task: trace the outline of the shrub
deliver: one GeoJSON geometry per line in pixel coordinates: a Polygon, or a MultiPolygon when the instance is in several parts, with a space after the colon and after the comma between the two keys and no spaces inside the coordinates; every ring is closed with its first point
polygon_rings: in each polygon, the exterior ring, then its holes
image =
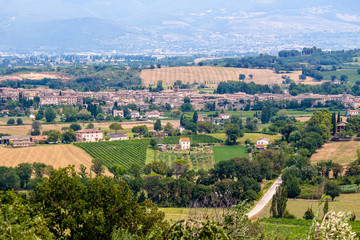
{"type": "Polygon", "coordinates": [[[303,218],[306,220],[310,220],[314,218],[314,213],[312,209],[313,208],[308,208],[306,212],[304,214],[303,218]]]}
{"type": "Polygon", "coordinates": [[[12,118],[10,118],[9,120],[8,118],[7,125],[11,125],[15,124],[15,120],[12,118]]]}

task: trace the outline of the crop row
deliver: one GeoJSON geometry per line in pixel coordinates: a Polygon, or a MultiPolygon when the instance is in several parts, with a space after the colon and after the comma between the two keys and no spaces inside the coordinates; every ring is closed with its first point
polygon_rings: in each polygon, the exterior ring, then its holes
{"type": "Polygon", "coordinates": [[[84,143],[76,143],[75,145],[83,149],[90,155],[94,158],[98,158],[103,160],[105,166],[108,167],[115,165],[120,165],[125,168],[129,168],[133,164],[137,164],[141,167],[145,166],[146,155],[146,151],[150,141],[151,140],[145,139],[143,140],[127,140],[106,142],[84,143]]]}

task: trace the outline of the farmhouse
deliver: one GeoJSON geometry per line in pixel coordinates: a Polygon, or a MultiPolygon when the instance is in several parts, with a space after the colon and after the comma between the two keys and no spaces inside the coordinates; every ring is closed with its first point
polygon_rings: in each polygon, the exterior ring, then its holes
{"type": "Polygon", "coordinates": [[[160,117],[160,113],[156,110],[148,112],[145,113],[145,117],[150,118],[159,118],[160,117]]]}
{"type": "Polygon", "coordinates": [[[103,131],[99,130],[91,129],[84,129],[76,131],[76,136],[77,142],[95,142],[103,140],[103,131]]]}
{"type": "Polygon", "coordinates": [[[256,142],[256,148],[259,149],[266,149],[267,145],[270,144],[270,140],[267,138],[260,138],[262,139],[258,139],[256,142]]]}
{"type": "Polygon", "coordinates": [[[231,115],[232,114],[224,113],[222,114],[220,114],[219,117],[224,120],[230,119],[231,115]]]}
{"type": "Polygon", "coordinates": [[[110,141],[117,140],[127,140],[127,135],[126,133],[122,133],[120,134],[109,134],[108,136],[110,137],[110,141]]]}
{"type": "Polygon", "coordinates": [[[122,110],[113,110],[113,117],[120,116],[122,119],[124,116],[124,111],[122,110]]]}
{"type": "Polygon", "coordinates": [[[140,113],[137,111],[135,111],[131,110],[130,113],[131,118],[136,119],[134,118],[139,118],[140,117],[140,113]]]}
{"type": "Polygon", "coordinates": [[[347,115],[351,117],[355,116],[359,116],[359,110],[348,110],[347,113],[347,115]]]}
{"type": "Polygon", "coordinates": [[[0,143],[3,144],[10,144],[14,147],[21,147],[32,146],[35,144],[32,140],[31,136],[4,136],[0,139],[0,143]]]}
{"type": "Polygon", "coordinates": [[[181,150],[186,150],[190,149],[190,139],[188,138],[180,138],[179,142],[181,150]]]}

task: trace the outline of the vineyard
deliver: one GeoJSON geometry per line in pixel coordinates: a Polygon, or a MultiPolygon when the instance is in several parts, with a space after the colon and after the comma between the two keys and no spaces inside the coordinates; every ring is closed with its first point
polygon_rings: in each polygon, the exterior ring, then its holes
{"type": "Polygon", "coordinates": [[[191,169],[195,170],[204,169],[209,169],[213,167],[214,165],[214,158],[213,154],[212,147],[205,147],[195,150],[194,150],[189,153],[185,153],[165,152],[161,152],[156,156],[156,160],[165,162],[168,166],[172,166],[173,161],[177,159],[182,159],[186,161],[189,165],[191,169]]]}
{"type": "Polygon", "coordinates": [[[146,155],[146,151],[150,141],[149,139],[143,139],[141,140],[127,140],[106,142],[84,143],[75,143],[75,145],[83,149],[94,158],[98,158],[103,160],[105,166],[108,167],[115,165],[120,165],[127,169],[133,164],[137,164],[142,167],[145,165],[146,155]]]}
{"type": "MultiPolygon", "coordinates": [[[[223,141],[219,139],[209,135],[194,135],[189,137],[192,144],[207,143],[222,143],[223,141]]],[[[179,139],[183,136],[174,136],[170,137],[166,137],[164,138],[162,143],[165,144],[179,144],[179,139]]]]}

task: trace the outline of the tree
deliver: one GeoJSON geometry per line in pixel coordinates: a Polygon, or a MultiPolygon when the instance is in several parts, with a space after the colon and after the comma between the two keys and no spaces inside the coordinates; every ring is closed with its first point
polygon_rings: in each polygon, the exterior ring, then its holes
{"type": "Polygon", "coordinates": [[[136,126],[132,128],[132,132],[135,133],[139,133],[137,134],[143,135],[147,133],[148,131],[148,129],[146,125],[139,125],[141,126],[136,126]]]}
{"type": "Polygon", "coordinates": [[[115,130],[115,131],[117,135],[117,131],[119,130],[122,130],[123,129],[121,125],[122,124],[116,123],[112,123],[109,127],[109,129],[114,130],[115,130]]]}
{"type": "Polygon", "coordinates": [[[32,122],[32,130],[31,135],[36,136],[36,135],[40,135],[41,132],[40,132],[42,128],[41,123],[37,120],[36,120],[32,122]]]}
{"type": "Polygon", "coordinates": [[[299,181],[297,177],[293,176],[287,181],[285,185],[288,193],[288,198],[295,198],[300,195],[301,191],[301,189],[299,185],[299,181]]]}
{"type": "Polygon", "coordinates": [[[336,114],[334,113],[332,113],[332,121],[331,119],[332,127],[332,131],[334,135],[336,132],[336,114]]]}
{"type": "Polygon", "coordinates": [[[244,135],[240,128],[237,124],[226,124],[225,127],[225,132],[227,136],[226,143],[230,145],[231,144],[235,144],[236,141],[238,137],[242,137],[244,135]]]}
{"type": "Polygon", "coordinates": [[[9,120],[8,118],[7,125],[14,125],[15,124],[15,120],[13,118],[10,118],[9,120]]]}
{"type": "Polygon", "coordinates": [[[74,130],[75,131],[81,130],[82,129],[80,125],[81,124],[75,123],[74,123],[70,125],[70,129],[74,130]]]}
{"type": "Polygon", "coordinates": [[[32,165],[32,167],[34,171],[36,177],[41,178],[42,178],[44,174],[44,170],[46,166],[46,164],[37,162],[34,162],[32,165]]]}
{"type": "Polygon", "coordinates": [[[161,124],[161,120],[159,119],[157,119],[154,125],[154,129],[155,131],[159,131],[163,129],[161,124]]]}
{"type": "Polygon", "coordinates": [[[213,130],[213,124],[210,122],[202,122],[198,123],[198,126],[199,132],[211,133],[213,130]]]}
{"type": "Polygon", "coordinates": [[[339,110],[337,117],[337,123],[341,122],[341,117],[340,112],[339,110]]]}
{"type": "Polygon", "coordinates": [[[196,125],[198,122],[198,114],[196,110],[193,115],[193,121],[196,125]]]}
{"type": "Polygon", "coordinates": [[[265,106],[264,106],[262,110],[261,117],[261,121],[263,124],[268,123],[271,117],[271,109],[269,107],[265,106]]]}
{"type": "Polygon", "coordinates": [[[169,136],[173,136],[172,135],[175,130],[173,126],[170,122],[167,122],[167,123],[164,128],[164,132],[168,134],[169,136]]]}
{"type": "Polygon", "coordinates": [[[239,74],[239,79],[240,81],[244,80],[246,76],[244,75],[246,74],[239,74]]]}
{"type": "Polygon", "coordinates": [[[87,126],[86,129],[94,129],[94,124],[90,122],[87,126]]]}
{"type": "Polygon", "coordinates": [[[53,122],[56,117],[56,114],[53,108],[49,107],[45,110],[45,116],[46,122],[53,122]]]}
{"type": "Polygon", "coordinates": [[[40,110],[36,113],[35,118],[37,120],[42,120],[44,116],[44,111],[42,110],[40,110]]]}
{"type": "Polygon", "coordinates": [[[17,125],[22,125],[23,124],[23,120],[20,118],[18,118],[16,122],[17,122],[17,125]]]}
{"type": "Polygon", "coordinates": [[[61,141],[61,136],[62,136],[60,131],[56,130],[52,130],[48,137],[47,141],[50,142],[56,142],[61,141]]]}
{"type": "Polygon", "coordinates": [[[323,212],[324,216],[328,213],[329,207],[328,198],[326,198],[325,203],[323,208],[323,212]]]}
{"type": "Polygon", "coordinates": [[[151,147],[155,150],[156,150],[157,144],[157,143],[155,139],[151,139],[150,144],[151,147]]]}
{"type": "Polygon", "coordinates": [[[19,176],[20,180],[20,188],[24,188],[26,187],[28,182],[31,177],[32,173],[33,172],[32,167],[30,163],[20,163],[15,169],[18,176],[19,176]]]}
{"type": "Polygon", "coordinates": [[[191,131],[195,134],[196,134],[198,129],[197,124],[196,124],[192,122],[187,122],[185,126],[185,129],[191,131]]]}
{"type": "Polygon", "coordinates": [[[336,179],[337,179],[339,174],[342,174],[343,170],[343,166],[338,163],[333,163],[332,169],[333,173],[333,177],[336,179]]]}
{"type": "Polygon", "coordinates": [[[103,161],[102,160],[97,158],[98,159],[93,159],[92,162],[91,170],[97,175],[95,176],[99,176],[102,175],[105,171],[105,169],[103,165],[103,161]]]}
{"type": "Polygon", "coordinates": [[[90,112],[88,110],[84,109],[80,110],[76,115],[76,117],[79,121],[80,120],[88,121],[91,117],[92,116],[90,112]]]}
{"type": "Polygon", "coordinates": [[[179,175],[182,174],[187,171],[189,166],[186,161],[181,159],[178,159],[173,162],[173,167],[175,171],[176,178],[178,178],[179,175]]]}
{"type": "Polygon", "coordinates": [[[346,75],[341,75],[340,80],[341,82],[346,83],[348,79],[348,76],[346,75]]]}
{"type": "Polygon", "coordinates": [[[336,183],[336,182],[331,181],[327,181],[325,184],[324,188],[324,192],[325,194],[330,196],[332,200],[333,201],[335,197],[340,196],[341,190],[341,189],[336,183]]]}
{"type": "Polygon", "coordinates": [[[62,132],[62,137],[61,137],[63,142],[68,143],[75,142],[76,140],[76,134],[74,130],[72,129],[70,129],[70,130],[63,133],[62,132]]]}
{"type": "Polygon", "coordinates": [[[86,178],[88,173],[86,172],[87,168],[85,165],[81,164],[80,165],[80,171],[78,173],[81,178],[86,178]]]}
{"type": "Polygon", "coordinates": [[[270,210],[270,215],[275,218],[282,218],[284,213],[286,209],[287,203],[287,192],[285,188],[277,187],[276,192],[273,196],[272,200],[272,204],[270,210]]]}

